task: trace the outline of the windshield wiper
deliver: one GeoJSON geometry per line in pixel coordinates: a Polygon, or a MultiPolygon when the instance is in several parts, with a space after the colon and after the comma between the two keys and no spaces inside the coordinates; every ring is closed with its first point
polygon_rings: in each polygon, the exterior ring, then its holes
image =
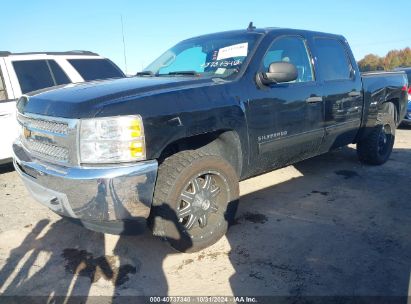
{"type": "Polygon", "coordinates": [[[150,71],[140,71],[142,72],[137,72],[136,76],[146,76],[153,77],[155,76],[154,72],[150,71]]]}
{"type": "Polygon", "coordinates": [[[173,71],[166,74],[157,74],[160,75],[184,75],[193,76],[197,76],[199,75],[198,72],[197,72],[193,70],[189,70],[185,71],[173,71]]]}

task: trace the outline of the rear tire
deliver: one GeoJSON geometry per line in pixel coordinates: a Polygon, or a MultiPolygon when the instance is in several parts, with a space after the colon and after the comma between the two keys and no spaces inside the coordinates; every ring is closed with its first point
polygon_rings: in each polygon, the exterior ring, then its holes
{"type": "Polygon", "coordinates": [[[386,111],[379,119],[381,124],[375,127],[368,136],[357,143],[357,153],[360,161],[366,164],[375,165],[381,165],[385,163],[389,158],[392,152],[393,147],[395,140],[396,119],[395,118],[395,106],[391,103],[387,103],[386,106],[387,107],[386,111]]]}
{"type": "Polygon", "coordinates": [[[228,162],[219,156],[209,155],[200,151],[183,151],[173,155],[165,160],[159,167],[158,177],[154,193],[153,204],[149,223],[155,235],[165,237],[172,247],[181,252],[195,252],[214,244],[226,233],[228,226],[234,219],[238,203],[239,191],[238,178],[234,169],[228,162]]]}

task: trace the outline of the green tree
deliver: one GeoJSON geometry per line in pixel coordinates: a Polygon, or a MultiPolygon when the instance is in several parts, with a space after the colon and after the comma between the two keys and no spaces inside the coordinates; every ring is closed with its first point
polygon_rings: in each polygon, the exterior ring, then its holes
{"type": "Polygon", "coordinates": [[[384,59],[384,70],[388,71],[393,69],[394,68],[401,66],[400,52],[397,50],[393,50],[389,52],[388,52],[384,59]]]}
{"type": "Polygon", "coordinates": [[[358,63],[360,70],[364,72],[369,71],[384,70],[389,71],[397,67],[411,67],[411,47],[406,48],[401,50],[392,50],[387,53],[383,58],[373,54],[369,54],[359,61],[358,63]]]}
{"type": "Polygon", "coordinates": [[[380,58],[379,56],[372,54],[367,54],[363,59],[358,62],[360,70],[363,71],[369,71],[382,70],[384,69],[383,64],[383,58],[380,58]]]}
{"type": "Polygon", "coordinates": [[[406,48],[400,51],[400,55],[401,65],[404,66],[411,66],[411,48],[409,47],[406,48]]]}

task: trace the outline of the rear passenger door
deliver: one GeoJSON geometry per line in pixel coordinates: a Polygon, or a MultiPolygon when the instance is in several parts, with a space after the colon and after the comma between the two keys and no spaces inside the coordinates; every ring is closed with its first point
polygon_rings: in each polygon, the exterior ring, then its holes
{"type": "MultiPolygon", "coordinates": [[[[29,92],[38,90],[58,85],[70,83],[71,81],[59,65],[53,60],[47,60],[13,60],[11,63],[19,84],[20,91],[18,95],[25,94],[29,92]]],[[[19,91],[17,87],[15,91],[19,91]]]]}
{"type": "Polygon", "coordinates": [[[337,38],[329,37],[314,37],[313,44],[319,79],[321,83],[324,106],[325,119],[324,123],[325,129],[325,139],[321,147],[321,152],[349,144],[353,141],[360,125],[363,107],[363,99],[362,86],[360,74],[353,63],[354,59],[346,41],[337,38]]]}
{"type": "Polygon", "coordinates": [[[17,122],[15,118],[16,104],[12,88],[10,84],[9,79],[3,58],[0,58],[0,164],[4,162],[9,160],[12,156],[12,144],[18,134],[17,122]]]}

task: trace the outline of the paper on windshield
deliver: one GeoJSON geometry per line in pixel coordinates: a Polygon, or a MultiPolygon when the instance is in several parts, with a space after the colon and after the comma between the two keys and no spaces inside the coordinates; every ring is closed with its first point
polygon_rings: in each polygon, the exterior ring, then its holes
{"type": "Polygon", "coordinates": [[[221,60],[229,58],[238,57],[243,57],[247,56],[248,52],[248,43],[242,43],[234,45],[233,45],[219,49],[218,53],[217,60],[221,60]]]}

